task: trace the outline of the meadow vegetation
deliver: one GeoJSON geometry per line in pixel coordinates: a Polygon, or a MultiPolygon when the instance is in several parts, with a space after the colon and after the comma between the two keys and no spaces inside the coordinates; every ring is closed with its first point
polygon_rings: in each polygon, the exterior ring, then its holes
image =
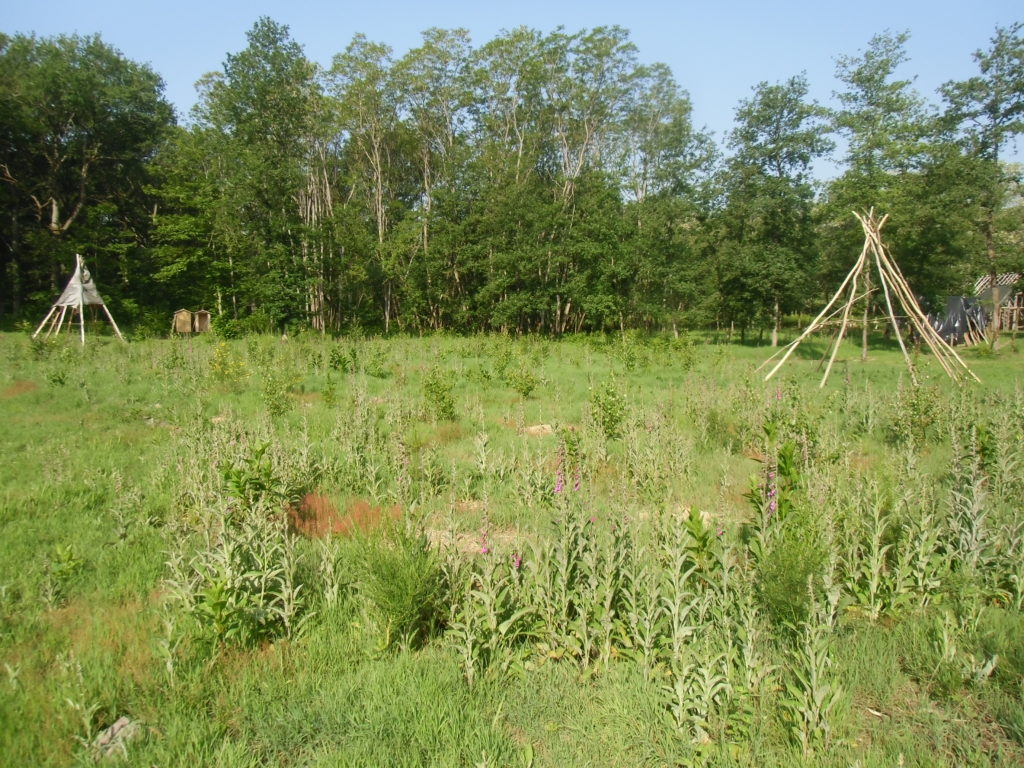
{"type": "Polygon", "coordinates": [[[1024,475],[1022,358],[1015,345],[964,354],[983,384],[947,382],[927,354],[914,355],[922,386],[912,387],[898,351],[878,337],[866,364],[847,346],[824,390],[815,374],[827,339],[804,344],[779,376],[765,384],[756,370],[767,350],[703,336],[593,335],[562,339],[499,336],[194,338],[121,343],[94,335],[87,345],[0,334],[0,537],[0,752],[8,765],[69,766],[101,760],[96,737],[123,716],[142,726],[122,764],[145,766],[367,765],[562,766],[1009,766],[1024,763],[1024,475]]]}

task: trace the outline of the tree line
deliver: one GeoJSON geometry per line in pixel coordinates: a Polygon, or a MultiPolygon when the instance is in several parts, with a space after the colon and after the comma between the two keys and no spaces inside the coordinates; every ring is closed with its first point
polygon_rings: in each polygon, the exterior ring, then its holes
{"type": "Polygon", "coordinates": [[[693,123],[691,101],[666,65],[646,63],[621,27],[546,33],[518,27],[474,48],[466,30],[429,29],[418,47],[400,55],[358,34],[326,69],[310,61],[285,26],[261,17],[248,34],[248,45],[198,83],[199,100],[188,121],[178,125],[158,73],[126,58],[98,37],[0,35],[0,320],[8,323],[40,313],[62,286],[75,251],[86,256],[112,306],[127,320],[162,329],[172,308],[205,306],[219,316],[221,327],[258,330],[491,331],[561,333],[617,328],[667,329],[714,325],[776,332],[784,316],[814,308],[838,285],[862,247],[863,236],[851,211],[873,208],[892,217],[884,234],[911,285],[925,300],[963,291],[980,275],[1022,267],[1024,210],[1019,197],[1020,168],[1005,162],[1011,142],[1024,130],[1024,40],[1021,23],[996,29],[986,49],[976,51],[977,75],[942,86],[936,107],[896,74],[906,62],[907,33],[879,33],[860,54],[837,58],[835,108],[811,101],[806,76],[756,84],[736,108],[734,126],[721,145],[693,123]],[[813,170],[826,159],[838,164],[838,176],[819,184],[813,170]]]}

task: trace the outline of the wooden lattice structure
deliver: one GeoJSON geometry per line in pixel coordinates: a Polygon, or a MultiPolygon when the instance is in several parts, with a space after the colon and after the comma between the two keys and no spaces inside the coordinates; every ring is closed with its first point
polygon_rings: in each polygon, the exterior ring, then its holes
{"type": "Polygon", "coordinates": [[[945,372],[956,381],[967,376],[979,380],[952,347],[942,339],[929,322],[881,238],[881,230],[888,219],[888,214],[878,221],[873,209],[865,215],[854,213],[864,230],[865,240],[859,258],[831,300],[806,329],[791,343],[774,354],[760,366],[758,371],[781,355],[780,359],[765,377],[766,382],[778,371],[803,340],[838,316],[840,320],[825,370],[819,386],[824,388],[848,327],[852,309],[859,301],[870,296],[870,288],[858,295],[858,289],[868,285],[874,270],[883,292],[887,313],[913,382],[918,383],[916,373],[906,347],[894,307],[898,304],[916,334],[932,351],[945,372]]]}
{"type": "Polygon", "coordinates": [[[1016,289],[1024,280],[1024,274],[1012,272],[994,275],[984,275],[975,282],[974,292],[986,305],[990,305],[993,313],[998,313],[999,317],[998,327],[1003,330],[1020,331],[1024,326],[1024,291],[1016,289]]]}

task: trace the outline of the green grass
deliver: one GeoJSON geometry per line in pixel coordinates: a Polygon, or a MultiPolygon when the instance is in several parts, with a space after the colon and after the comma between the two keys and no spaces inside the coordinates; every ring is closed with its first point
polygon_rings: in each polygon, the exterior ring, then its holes
{"type": "Polygon", "coordinates": [[[1024,620],[1021,616],[1022,357],[1010,344],[994,354],[963,352],[983,384],[955,385],[924,354],[916,359],[923,387],[912,388],[899,352],[880,340],[866,365],[847,342],[825,389],[817,388],[824,340],[811,340],[766,384],[757,370],[769,348],[635,335],[564,339],[459,338],[171,340],[40,344],[0,334],[0,541],[0,752],[11,765],[89,765],[95,736],[124,714],[144,724],[144,738],[129,746],[129,765],[161,765],[1018,765],[1024,758],[1024,620]],[[247,516],[275,520],[288,502],[314,492],[330,501],[325,520],[361,534],[322,541],[267,528],[266,541],[238,554],[275,589],[298,586],[293,596],[256,595],[244,574],[223,576],[238,619],[268,628],[243,642],[203,628],[201,592],[216,580],[207,569],[247,516]],[[795,663],[806,663],[803,621],[821,634],[820,674],[838,697],[801,746],[789,688],[795,663]],[[629,562],[651,579],[658,630],[649,663],[640,661],[618,580],[629,562]],[[787,449],[796,465],[786,519],[760,524],[750,494],[768,510],[769,472],[787,449]],[[943,533],[919,564],[931,581],[919,590],[898,569],[913,553],[913,523],[925,516],[943,533]],[[667,631],[671,601],[693,601],[690,636],[667,631]],[[721,676],[728,690],[702,704],[700,686],[682,689],[699,675],[721,676]],[[743,680],[751,652],[765,677],[756,691],[743,680]],[[264,623],[256,609],[289,611],[296,624],[264,623]],[[871,541],[883,548],[873,592],[871,541]],[[673,562],[697,569],[671,582],[673,562]],[[395,526],[373,526],[397,507],[395,526]],[[420,535],[435,543],[427,553],[415,545],[420,535]]]}

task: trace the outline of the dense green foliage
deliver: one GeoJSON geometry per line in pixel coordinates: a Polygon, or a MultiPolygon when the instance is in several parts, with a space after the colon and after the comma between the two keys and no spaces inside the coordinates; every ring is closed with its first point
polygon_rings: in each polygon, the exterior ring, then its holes
{"type": "Polygon", "coordinates": [[[464,30],[428,29],[420,46],[400,55],[358,34],[326,69],[310,61],[284,26],[262,17],[248,33],[248,45],[199,82],[199,102],[185,125],[175,125],[158,76],[94,38],[0,37],[0,319],[35,318],[61,283],[72,252],[83,252],[120,318],[141,328],[163,331],[168,309],[206,306],[227,330],[345,329],[564,332],[610,329],[728,326],[777,331],[784,315],[816,307],[858,254],[862,235],[850,211],[870,208],[892,215],[887,237],[915,292],[929,300],[961,292],[979,275],[1022,267],[1019,170],[1003,165],[1007,146],[1024,128],[1024,58],[1020,24],[996,30],[989,49],[977,52],[978,76],[942,87],[942,107],[930,106],[905,77],[907,33],[877,35],[862,52],[837,59],[837,110],[811,103],[805,76],[759,85],[737,107],[735,127],[721,146],[692,122],[689,96],[665,65],[646,64],[622,27],[544,33],[516,27],[474,48],[464,30]],[[816,183],[814,169],[834,158],[837,177],[816,183]]]}
{"type": "Polygon", "coordinates": [[[0,752],[10,765],[59,766],[98,761],[97,737],[123,716],[139,724],[139,737],[125,744],[128,765],[596,765],[1012,766],[1024,760],[1024,530],[1021,519],[1024,399],[1020,350],[966,354],[985,385],[954,386],[926,354],[914,357],[922,387],[911,387],[897,349],[877,350],[865,366],[847,343],[828,389],[819,391],[814,369],[828,338],[813,338],[769,385],[754,370],[764,350],[696,336],[577,335],[561,340],[435,336],[332,341],[308,332],[292,338],[215,339],[33,343],[23,334],[0,334],[0,539],[0,752]]]}

